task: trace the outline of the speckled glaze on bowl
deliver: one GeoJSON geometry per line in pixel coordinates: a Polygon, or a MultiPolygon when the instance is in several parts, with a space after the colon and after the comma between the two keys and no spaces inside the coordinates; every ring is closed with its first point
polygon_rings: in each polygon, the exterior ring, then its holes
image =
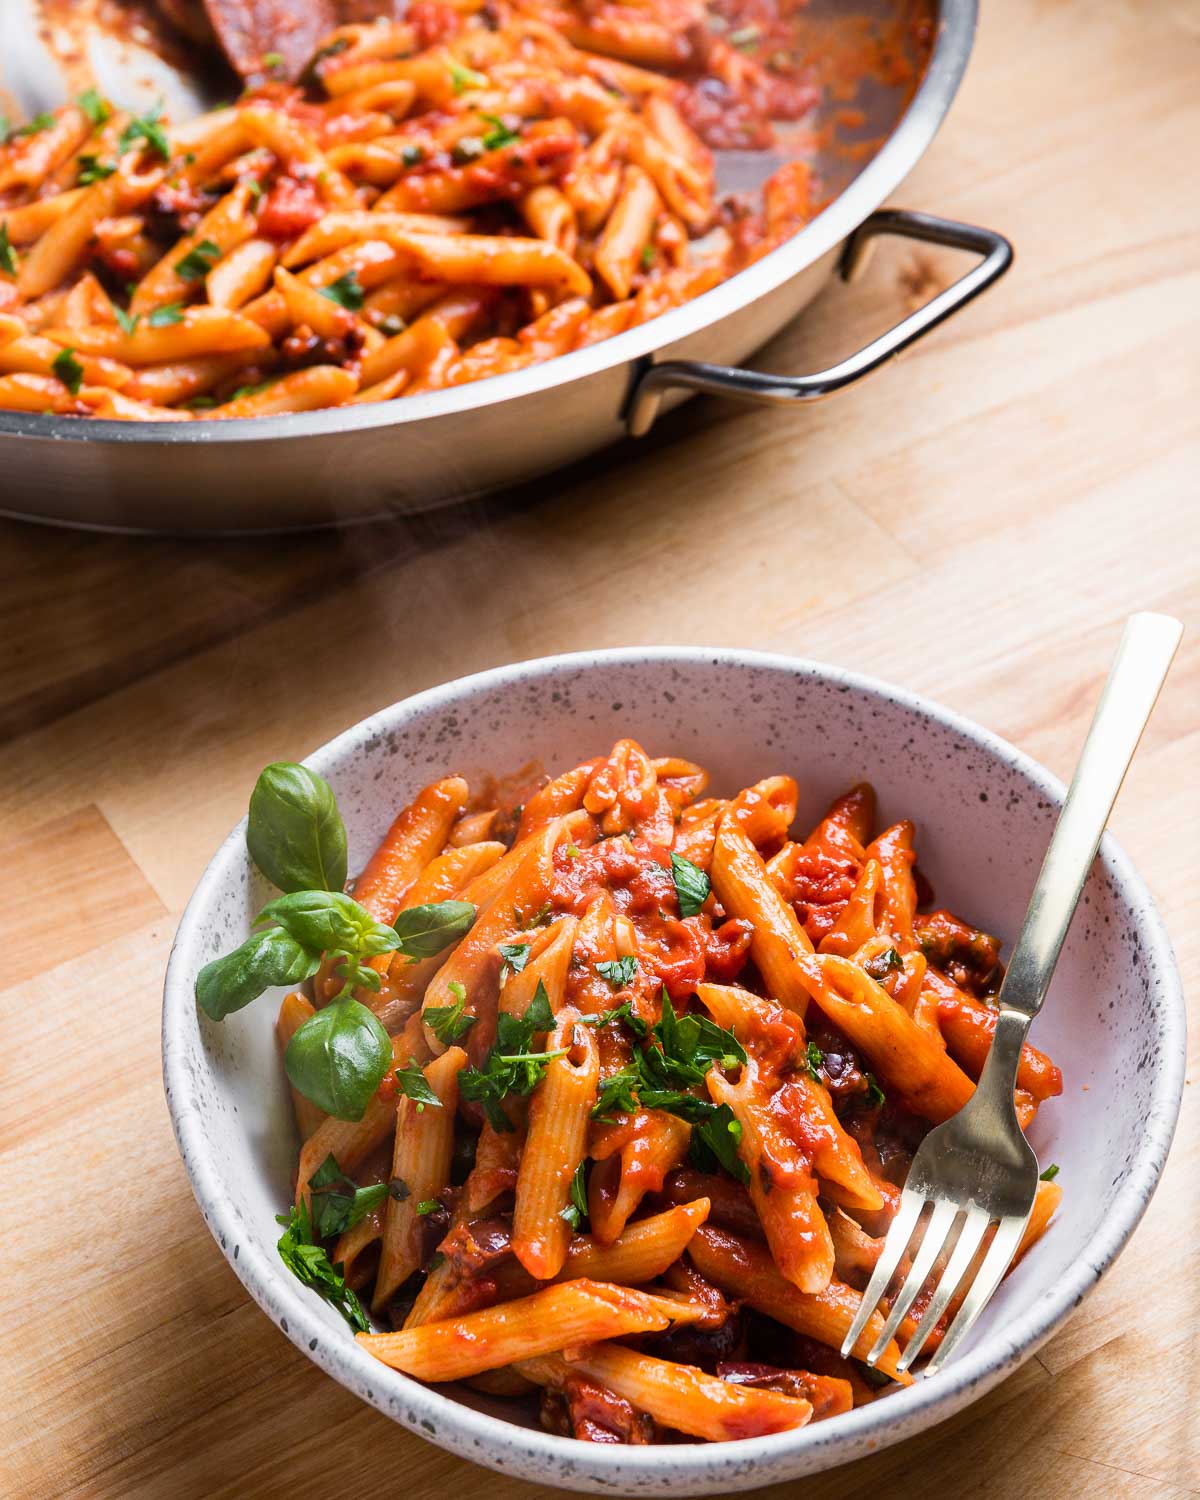
{"type": "MultiPolygon", "coordinates": [[[[1182,1090],[1186,1040],[1182,994],[1168,939],[1143,884],[1111,837],[1103,843],[1033,1038],[1063,1066],[1066,1092],[1039,1114],[1032,1141],[1042,1158],[1059,1162],[1065,1202],[1052,1230],[1001,1289],[962,1353],[937,1377],[850,1413],[796,1432],[738,1442],[629,1448],[583,1444],[542,1432],[522,1409],[458,1387],[430,1388],[390,1370],[359,1349],[340,1317],[292,1278],[277,1257],[275,1213],[286,1209],[295,1144],[290,1106],[272,1035],[278,995],[262,999],[218,1026],[197,1011],[192,984],[201,965],[242,941],[268,890],[247,860],[242,823],[229,835],[204,874],[182,919],[167,971],[163,1020],[163,1076],[179,1147],[205,1220],[250,1294],[296,1345],[336,1379],[410,1430],[469,1460],[540,1483],[621,1496],[713,1494],[791,1479],[849,1461],[945,1419],[995,1385],[1037,1349],[1071,1313],[1122,1249],[1155,1189],[1171,1142],[1182,1090]]],[[[943,902],[1012,942],[1062,797],[1062,785],[1014,747],[940,707],[868,678],[804,661],[741,651],[649,648],[553,657],[486,672],[417,695],[361,722],[307,758],[334,786],[348,828],[352,870],[360,868],[398,806],[428,780],[451,771],[512,770],[536,756],[551,770],[568,766],[630,733],[656,754],[678,753],[707,765],[719,792],[784,769],[801,781],[800,826],[813,822],[833,796],[861,778],[876,784],[883,818],[913,817],[922,867],[943,902]]]]}

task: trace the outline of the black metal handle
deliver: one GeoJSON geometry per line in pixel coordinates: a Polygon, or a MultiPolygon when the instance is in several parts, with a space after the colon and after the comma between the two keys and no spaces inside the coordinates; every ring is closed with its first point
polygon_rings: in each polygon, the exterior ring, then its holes
{"type": "Polygon", "coordinates": [[[665,392],[674,387],[752,402],[783,404],[813,401],[833,393],[862,378],[942,323],[998,280],[1011,266],[1014,252],[1009,241],[996,232],[910,210],[884,209],[873,214],[847,239],[840,264],[842,279],[851,280],[861,262],[868,242],[879,235],[894,235],[978,253],[983,259],[957,281],[867,345],[832,367],[810,375],[788,376],[687,360],[673,360],[649,366],[638,379],[626,408],[626,422],[630,436],[645,436],[656,418],[665,392]]]}

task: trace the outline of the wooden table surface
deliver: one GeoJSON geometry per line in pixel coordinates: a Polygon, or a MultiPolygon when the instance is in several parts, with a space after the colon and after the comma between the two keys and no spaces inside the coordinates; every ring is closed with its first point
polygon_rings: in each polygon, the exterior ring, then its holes
{"type": "MultiPolygon", "coordinates": [[[[472,1469],[395,1426],[317,1371],[252,1304],[204,1228],[176,1153],[159,1080],[160,978],[178,916],[211,851],[242,812],[257,769],[272,758],[299,757],[383,703],[468,671],[554,651],[656,641],[742,645],[799,653],[888,677],[981,721],[1062,774],[1069,772],[1123,618],[1138,607],[1172,611],[1192,627],[1113,822],[1160,904],[1194,996],[1200,953],[1195,851],[1200,822],[1200,259],[1200,14],[1193,0],[991,0],[966,84],[943,131],[897,201],[1005,230],[1018,247],[1017,267],[997,289],[865,387],[798,414],[697,403],[662,423],[651,440],[499,501],[336,537],[195,544],[91,536],[0,525],[0,1206],[7,1287],[0,1312],[0,1490],[5,1496],[242,1497],[330,1493],[364,1484],[426,1500],[455,1491],[508,1498],[551,1493],[472,1469]]],[[[795,1488],[808,1497],[1098,1496],[1153,1500],[1200,1493],[1200,1136],[1194,1023],[1190,1087],[1164,1183],[1128,1251],[1066,1329],[989,1397],[925,1436],[795,1488]]],[[[777,371],[813,368],[949,277],[953,261],[895,241],[879,250],[863,285],[833,288],[761,358],[777,371]]]]}

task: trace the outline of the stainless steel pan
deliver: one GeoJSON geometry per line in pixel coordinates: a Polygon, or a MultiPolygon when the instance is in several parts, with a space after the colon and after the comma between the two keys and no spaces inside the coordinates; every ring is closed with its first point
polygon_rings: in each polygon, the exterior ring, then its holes
{"type": "MultiPolygon", "coordinates": [[[[516,483],[573,461],[626,436],[644,436],[659,413],[696,391],[761,402],[805,402],[830,394],[867,374],[956,311],[1005,273],[1012,249],[999,234],[913,212],[879,209],[929,146],[962,80],[976,28],[976,0],[940,0],[936,41],[923,79],[910,102],[897,90],[865,85],[859,100],[870,136],[887,139],[852,178],[844,151],[817,163],[827,179],[846,183],[829,207],[791,241],[697,300],[613,339],[531,368],[464,386],[386,403],[250,421],[138,424],[0,413],[0,513],[69,525],[174,532],[215,532],[292,529],[427,509],[516,483]],[[869,241],[887,233],[978,252],[981,261],[954,286],[831,369],[787,378],[735,368],[808,304],[832,274],[852,276],[869,241]]],[[[778,164],[732,152],[718,167],[724,189],[745,188],[747,169],[761,176],[778,164]]],[[[878,0],[852,8],[894,15],[900,0],[878,0]]],[[[849,5],[825,2],[824,11],[845,15],[849,5]]],[[[46,107],[44,98],[25,99],[29,107],[46,107]]]]}

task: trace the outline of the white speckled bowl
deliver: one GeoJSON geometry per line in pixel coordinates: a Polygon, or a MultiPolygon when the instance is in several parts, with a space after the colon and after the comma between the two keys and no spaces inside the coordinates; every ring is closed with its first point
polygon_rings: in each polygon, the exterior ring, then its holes
{"type": "MultiPolygon", "coordinates": [[[[1065,1096],[1044,1107],[1033,1142],[1043,1159],[1059,1161],[1065,1202],[1052,1229],[998,1294],[964,1350],[939,1376],[844,1416],[793,1433],[716,1445],[598,1446],[548,1435],[511,1406],[456,1387],[430,1388],[388,1369],[359,1349],[339,1316],[293,1279],[275,1254],[276,1212],[286,1209],[295,1145],[289,1100],[274,1046],[272,996],[217,1024],[197,1012],[192,985],[202,963],[241,942],[267,891],[245,853],[243,822],[229,835],[204,874],[182,920],[166,976],[163,1027],[164,1082],[179,1146],[205,1219],[246,1289],[295,1344],[344,1385],[415,1432],[470,1460],[533,1480],[596,1493],[697,1495],[731,1491],[802,1476],[857,1457],[939,1422],[982,1394],[1029,1357],[1070,1314],[1122,1249],[1158,1182],[1174,1129],[1184,1076],[1185,1022],[1181,990],[1168,939],[1144,885],[1110,837],[1104,840],[1034,1038],[1065,1071],[1065,1096]]],[[[1013,747],[947,711],[882,683],[813,663],[746,652],[663,648],[561,656],[490,671],[420,694],[352,727],[308,759],[334,786],[348,828],[352,870],[360,868],[398,806],[432,777],[452,771],[511,770],[535,756],[552,770],[570,765],[630,733],[656,754],[677,752],[709,766],[719,791],[783,769],[801,784],[800,825],[814,821],[831,797],[864,777],[876,784],[884,818],[914,817],[922,868],[945,903],[1012,941],[1063,794],[1061,784],[1013,747]]]]}

